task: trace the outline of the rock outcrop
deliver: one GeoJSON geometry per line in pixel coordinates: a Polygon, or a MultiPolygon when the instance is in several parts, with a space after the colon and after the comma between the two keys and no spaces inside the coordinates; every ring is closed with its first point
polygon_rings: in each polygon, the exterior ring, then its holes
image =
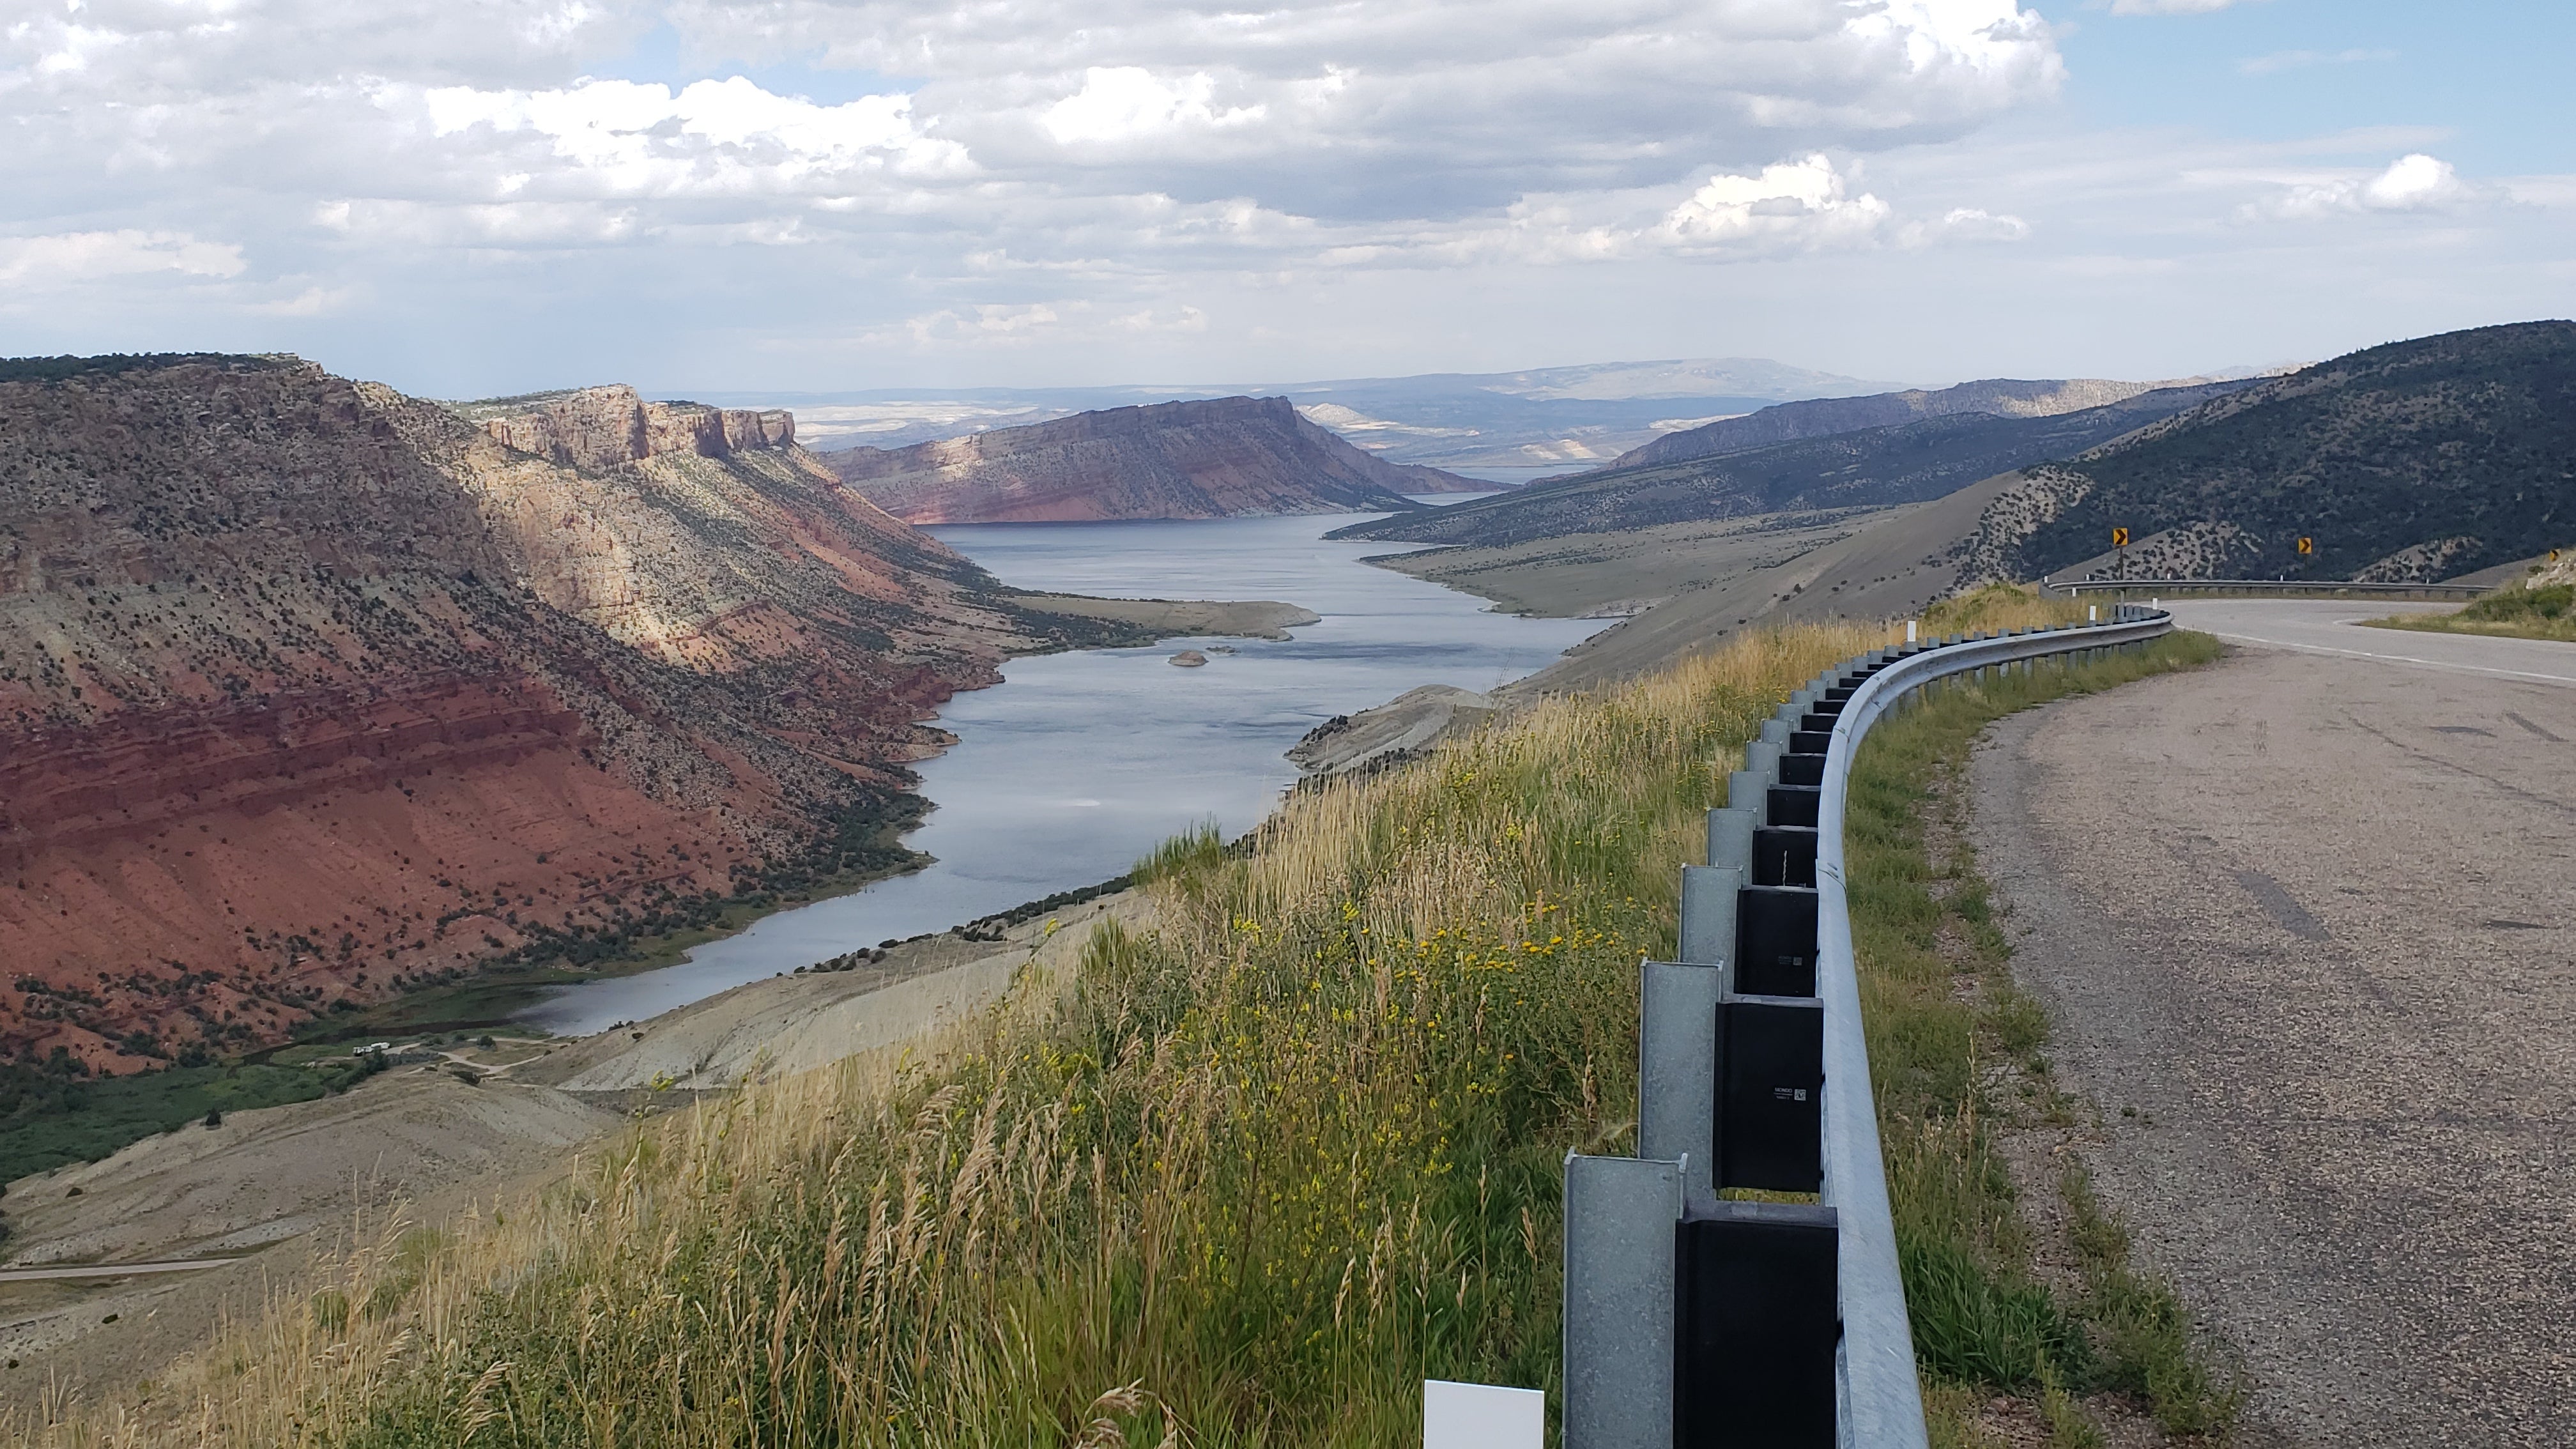
{"type": "Polygon", "coordinates": [[[445,978],[522,947],[600,955],[649,925],[701,917],[717,898],[900,861],[888,832],[918,807],[899,791],[938,736],[920,723],[951,692],[992,682],[1007,650],[1089,640],[1090,621],[1026,611],[970,563],[859,497],[795,444],[787,417],[641,403],[625,388],[456,411],[283,358],[0,362],[0,963],[0,1056],[63,1048],[117,1070],[274,1041],[307,1014],[445,978]]]}
{"type": "Polygon", "coordinates": [[[688,402],[645,402],[631,387],[609,386],[450,406],[461,415],[482,420],[486,433],[507,446],[567,466],[588,469],[612,468],[667,454],[687,454],[723,460],[741,452],[783,448],[795,441],[793,414],[781,410],[718,409],[688,402]]]}
{"type": "Polygon", "coordinates": [[[1242,515],[1412,511],[1407,492],[1451,491],[1474,484],[1438,470],[1384,462],[1306,419],[1285,398],[1236,397],[1107,410],[892,450],[860,448],[824,455],[840,477],[898,518],[912,524],[1214,518],[1242,515]]]}

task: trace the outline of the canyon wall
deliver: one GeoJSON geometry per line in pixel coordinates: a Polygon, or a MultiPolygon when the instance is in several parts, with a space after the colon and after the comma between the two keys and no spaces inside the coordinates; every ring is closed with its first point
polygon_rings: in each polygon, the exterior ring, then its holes
{"type": "Polygon", "coordinates": [[[195,358],[0,374],[0,963],[0,1055],[68,1050],[113,1070],[271,1042],[309,1014],[445,979],[531,943],[594,941],[775,879],[863,866],[906,810],[907,768],[939,738],[921,723],[952,691],[992,682],[1005,652],[1034,645],[1027,618],[977,568],[853,492],[798,446],[788,416],[642,402],[623,387],[453,410],[283,358],[195,358]]]}

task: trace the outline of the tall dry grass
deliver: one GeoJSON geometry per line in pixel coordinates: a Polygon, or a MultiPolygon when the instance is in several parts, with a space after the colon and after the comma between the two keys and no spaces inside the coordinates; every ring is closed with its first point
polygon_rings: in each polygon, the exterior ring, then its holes
{"type": "Polygon", "coordinates": [[[149,1397],[47,1410],[14,1437],[22,1445],[670,1445],[1243,1444],[1386,1445],[1418,1433],[1420,1380],[1441,1376],[1555,1389],[1559,1164],[1565,1150],[1621,1151],[1632,1139],[1636,959],[1671,947],[1677,881],[1746,738],[1790,688],[1889,633],[1851,625],[1752,635],[1641,683],[1537,706],[1411,767],[1292,797],[1247,852],[1177,841],[1149,864],[1160,924],[1148,935],[1105,928],[1062,980],[1031,973],[997,1009],[896,1061],[848,1062],[636,1129],[534,1201],[429,1230],[389,1221],[334,1265],[321,1292],[276,1309],[149,1397]]]}

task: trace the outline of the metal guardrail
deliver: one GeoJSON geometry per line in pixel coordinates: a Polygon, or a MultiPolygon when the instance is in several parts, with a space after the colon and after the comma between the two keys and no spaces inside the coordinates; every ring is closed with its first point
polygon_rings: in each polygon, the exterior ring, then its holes
{"type": "Polygon", "coordinates": [[[1880,1147],[1845,893],[1842,836],[1851,764],[1861,737],[1908,693],[1941,678],[2051,657],[2140,646],[2174,627],[2165,612],[2123,603],[2109,623],[1917,644],[1849,660],[1795,695],[1746,747],[1746,768],[1731,777],[1728,807],[1709,812],[1709,866],[1684,869],[1680,961],[1642,964],[1637,1158],[1568,1156],[1565,1167],[1564,1440],[1567,1449],[1671,1449],[1712,1441],[1865,1449],[1924,1449],[1926,1428],[1880,1147]],[[1815,1205],[1719,1199],[1728,1186],[1815,1193],[1815,1205]]]}
{"type": "Polygon", "coordinates": [[[2046,584],[2047,589],[2076,597],[2088,594],[2166,596],[2219,594],[2291,597],[2396,597],[2473,600],[2492,591],[2485,586],[2444,583],[2361,583],[2344,581],[2230,580],[2187,579],[2095,580],[2046,584]]]}

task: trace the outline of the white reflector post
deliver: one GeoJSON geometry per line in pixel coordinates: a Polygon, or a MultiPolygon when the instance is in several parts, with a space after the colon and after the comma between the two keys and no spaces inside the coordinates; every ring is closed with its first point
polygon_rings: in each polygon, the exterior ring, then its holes
{"type": "Polygon", "coordinates": [[[1546,1398],[1543,1391],[1433,1380],[1424,1381],[1424,1449],[1543,1449],[1546,1398]]]}

